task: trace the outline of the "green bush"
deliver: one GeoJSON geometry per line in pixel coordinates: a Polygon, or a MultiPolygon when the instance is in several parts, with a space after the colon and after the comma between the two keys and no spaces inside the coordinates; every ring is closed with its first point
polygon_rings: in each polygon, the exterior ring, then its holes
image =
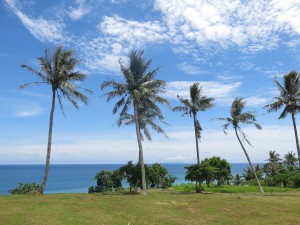
{"type": "Polygon", "coordinates": [[[18,182],[19,186],[13,189],[9,190],[9,191],[12,195],[19,194],[27,194],[36,193],[36,192],[39,187],[39,185],[35,183],[28,183],[18,182]]]}

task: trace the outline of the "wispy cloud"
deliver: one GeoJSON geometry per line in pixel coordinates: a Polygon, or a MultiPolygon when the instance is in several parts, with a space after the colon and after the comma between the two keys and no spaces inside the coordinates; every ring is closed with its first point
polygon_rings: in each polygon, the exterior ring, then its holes
{"type": "Polygon", "coordinates": [[[7,4],[10,8],[21,21],[24,25],[31,33],[33,36],[41,41],[46,41],[55,43],[60,42],[66,42],[69,40],[68,35],[64,32],[65,24],[58,21],[52,20],[47,20],[41,17],[37,18],[33,18],[27,15],[21,11],[18,7],[19,3],[15,0],[5,0],[7,4]]]}
{"type": "Polygon", "coordinates": [[[167,97],[171,98],[172,99],[176,99],[177,94],[182,97],[185,98],[189,98],[189,89],[192,84],[196,82],[200,83],[203,89],[203,94],[208,96],[210,97],[214,97],[219,103],[224,104],[228,104],[231,100],[233,98],[232,95],[241,84],[240,82],[225,82],[227,83],[222,82],[210,81],[212,82],[206,81],[175,81],[171,82],[167,82],[167,97]]]}
{"type": "Polygon", "coordinates": [[[182,51],[187,48],[192,49],[199,46],[206,49],[213,48],[221,48],[236,47],[244,51],[250,51],[254,52],[268,49],[272,49],[278,46],[281,39],[279,34],[284,34],[290,36],[294,41],[300,34],[300,27],[299,23],[300,15],[300,6],[294,0],[286,1],[266,1],[262,0],[240,1],[230,0],[214,1],[204,0],[200,1],[194,0],[172,0],[168,1],[160,0],[155,0],[155,8],[163,14],[163,18],[168,27],[169,33],[174,43],[178,44],[182,43],[182,51]]]}
{"type": "MultiPolygon", "coordinates": [[[[66,19],[70,18],[75,21],[81,19],[88,14],[92,14],[102,6],[99,2],[88,0],[77,0],[72,4],[64,8],[64,16],[58,19],[54,16],[49,18],[42,15],[35,17],[22,11],[23,2],[15,0],[5,0],[6,4],[20,19],[24,25],[37,40],[50,42],[55,44],[60,43],[75,47],[84,60],[85,65],[88,69],[103,73],[115,73],[120,69],[117,60],[125,55],[133,48],[148,48],[154,45],[167,44],[168,48],[172,48],[175,53],[187,55],[193,60],[206,62],[213,55],[225,49],[231,49],[248,53],[274,49],[282,45],[289,48],[299,45],[300,29],[300,6],[296,0],[279,1],[275,0],[270,1],[260,0],[241,1],[233,0],[212,1],[206,0],[154,0],[153,7],[159,14],[149,17],[144,16],[151,19],[141,21],[122,17],[117,14],[104,15],[93,32],[79,36],[71,32],[68,28],[66,19]]],[[[185,74],[195,75],[204,72],[191,63],[183,63],[180,67],[185,74]]],[[[246,70],[253,69],[255,65],[246,62],[242,67],[246,70]]],[[[122,3],[124,0],[111,0],[110,3],[122,3]]]]}
{"type": "Polygon", "coordinates": [[[74,2],[78,5],[75,7],[69,7],[68,10],[68,16],[73,20],[79,20],[90,12],[91,8],[89,3],[86,2],[86,0],[77,0],[74,2]]]}
{"type": "Polygon", "coordinates": [[[42,113],[42,108],[38,107],[34,107],[36,108],[31,108],[25,111],[16,112],[15,115],[17,117],[27,117],[34,116],[38,115],[42,113]]]}
{"type": "Polygon", "coordinates": [[[1,104],[0,108],[1,110],[0,115],[4,114],[6,115],[18,117],[26,117],[35,116],[39,115],[43,113],[43,107],[39,104],[35,102],[30,101],[17,98],[10,97],[2,98],[0,96],[1,104]]]}
{"type": "Polygon", "coordinates": [[[191,64],[189,64],[185,62],[183,63],[182,63],[178,66],[180,70],[186,74],[191,75],[195,75],[208,74],[209,72],[205,70],[200,70],[202,69],[198,67],[191,64]]]}

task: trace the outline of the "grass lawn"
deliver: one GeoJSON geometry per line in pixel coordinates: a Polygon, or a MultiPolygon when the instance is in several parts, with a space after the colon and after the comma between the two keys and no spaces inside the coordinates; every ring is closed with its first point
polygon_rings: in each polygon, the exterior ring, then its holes
{"type": "Polygon", "coordinates": [[[61,224],[66,225],[103,224],[107,225],[114,224],[118,225],[167,224],[178,224],[182,225],[191,224],[224,224],[228,225],[237,224],[267,224],[276,224],[285,225],[300,224],[300,191],[295,191],[266,193],[263,196],[258,193],[215,193],[207,194],[185,193],[177,190],[157,191],[151,190],[147,196],[139,194],[61,194],[0,196],[0,225],[52,225],[61,224]]]}

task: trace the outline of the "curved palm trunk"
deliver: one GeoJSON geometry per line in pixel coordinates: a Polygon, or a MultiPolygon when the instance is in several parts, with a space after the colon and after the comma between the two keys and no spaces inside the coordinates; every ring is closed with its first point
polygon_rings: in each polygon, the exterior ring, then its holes
{"type": "Polygon", "coordinates": [[[146,189],[146,179],[145,170],[143,154],[142,144],[140,130],[138,118],[137,114],[137,104],[138,106],[136,99],[134,102],[134,116],[136,127],[136,131],[138,144],[139,150],[139,162],[141,166],[142,185],[142,192],[145,196],[147,194],[146,189]]]}
{"type": "Polygon", "coordinates": [[[295,115],[296,114],[292,113],[292,117],[294,130],[296,142],[297,151],[298,155],[298,160],[300,166],[300,154],[299,141],[298,137],[297,130],[295,115]]]}
{"type": "Polygon", "coordinates": [[[194,125],[195,136],[196,144],[197,159],[197,163],[200,164],[199,151],[198,139],[197,130],[196,119],[196,115],[197,114],[193,113],[194,125]]]}
{"type": "Polygon", "coordinates": [[[245,154],[251,169],[254,174],[255,178],[260,190],[260,193],[264,193],[264,191],[258,178],[256,172],[253,167],[251,162],[250,159],[249,154],[248,156],[247,152],[242,143],[237,132],[237,130],[235,127],[235,133],[240,144],[245,154]]]}
{"type": "Polygon", "coordinates": [[[49,124],[48,139],[47,151],[46,162],[43,179],[39,189],[38,190],[39,193],[42,194],[43,194],[47,180],[48,176],[49,169],[50,163],[51,148],[52,142],[52,137],[53,119],[55,107],[55,100],[56,95],[55,94],[55,90],[52,90],[52,104],[50,114],[49,124]]]}

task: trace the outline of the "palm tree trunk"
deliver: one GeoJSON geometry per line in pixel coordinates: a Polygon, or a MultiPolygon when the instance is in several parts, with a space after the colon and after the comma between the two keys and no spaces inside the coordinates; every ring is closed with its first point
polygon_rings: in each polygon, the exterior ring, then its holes
{"type": "Polygon", "coordinates": [[[142,185],[142,192],[145,196],[147,194],[146,189],[146,179],[145,170],[143,154],[142,144],[140,130],[138,118],[138,114],[137,109],[138,104],[136,100],[134,102],[134,116],[136,127],[136,131],[138,144],[139,150],[139,162],[141,166],[142,185]]]}
{"type": "Polygon", "coordinates": [[[43,194],[47,180],[48,176],[49,169],[50,163],[51,148],[52,142],[52,135],[53,121],[55,106],[55,100],[56,94],[54,88],[52,91],[52,104],[50,114],[49,124],[48,139],[47,151],[46,162],[44,173],[44,176],[41,184],[38,190],[39,193],[42,194],[43,194]]]}
{"type": "Polygon", "coordinates": [[[294,130],[296,142],[296,144],[298,156],[299,166],[300,164],[300,154],[299,141],[297,131],[297,129],[295,115],[296,114],[292,113],[292,117],[294,130]]]}
{"type": "Polygon", "coordinates": [[[264,193],[264,191],[258,178],[255,170],[254,169],[250,160],[250,158],[248,154],[241,141],[237,132],[237,130],[235,127],[235,133],[240,144],[245,154],[251,169],[255,177],[255,178],[260,190],[260,193],[264,193]]]}
{"type": "Polygon", "coordinates": [[[197,114],[193,113],[194,125],[195,136],[196,144],[197,159],[197,163],[200,164],[199,151],[198,139],[197,130],[196,119],[196,115],[197,114]]]}

